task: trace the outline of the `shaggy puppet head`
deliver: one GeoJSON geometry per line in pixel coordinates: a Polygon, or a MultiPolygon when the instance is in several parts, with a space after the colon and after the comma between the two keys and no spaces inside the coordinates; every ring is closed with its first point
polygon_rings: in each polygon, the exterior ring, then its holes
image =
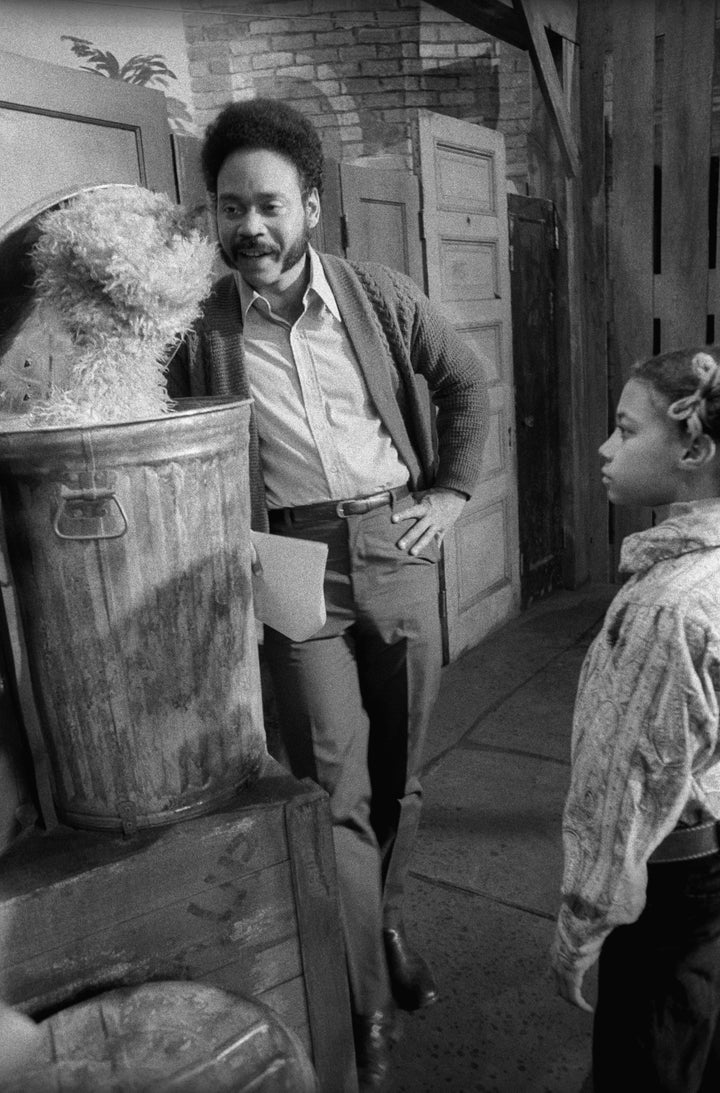
{"type": "Polygon", "coordinates": [[[201,300],[210,292],[217,247],[194,227],[182,208],[165,197],[138,186],[112,185],[88,189],[42,216],[38,222],[39,236],[30,253],[35,275],[35,307],[17,338],[14,356],[10,353],[0,373],[0,395],[9,411],[0,423],[3,428],[29,428],[113,423],[154,417],[169,409],[164,367],[170,349],[199,316],[201,300]]]}

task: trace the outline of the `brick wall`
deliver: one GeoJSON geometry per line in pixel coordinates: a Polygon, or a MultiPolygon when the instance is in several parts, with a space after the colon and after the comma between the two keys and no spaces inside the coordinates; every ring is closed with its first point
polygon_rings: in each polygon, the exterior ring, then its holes
{"type": "Polygon", "coordinates": [[[285,99],[312,118],[322,135],[325,153],[339,160],[378,155],[394,157],[411,167],[411,119],[417,107],[432,110],[501,130],[506,138],[507,174],[524,193],[527,179],[526,137],[530,124],[530,63],[528,55],[418,0],[194,0],[186,0],[184,19],[195,120],[202,130],[225,102],[263,95],[285,99]]]}

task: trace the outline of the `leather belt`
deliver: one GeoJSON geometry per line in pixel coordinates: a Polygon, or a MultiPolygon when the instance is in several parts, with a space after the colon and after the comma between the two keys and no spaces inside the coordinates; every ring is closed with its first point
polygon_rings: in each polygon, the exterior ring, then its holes
{"type": "Polygon", "coordinates": [[[719,826],[717,821],[711,821],[691,827],[674,829],[659,845],[650,856],[648,860],[649,864],[654,864],[686,860],[703,857],[716,852],[720,849],[719,826]]]}
{"type": "Polygon", "coordinates": [[[297,524],[308,524],[338,518],[345,518],[366,513],[409,495],[410,491],[406,484],[398,487],[362,497],[316,503],[288,508],[269,509],[268,514],[270,523],[297,524]]]}

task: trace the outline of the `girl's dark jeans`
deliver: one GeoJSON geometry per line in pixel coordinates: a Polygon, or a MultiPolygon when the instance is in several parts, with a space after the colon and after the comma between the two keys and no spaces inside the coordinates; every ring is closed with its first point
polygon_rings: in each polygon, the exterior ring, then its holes
{"type": "Polygon", "coordinates": [[[595,1093],[720,1093],[720,852],[695,860],[649,865],[647,904],[636,923],[616,928],[604,943],[600,958],[593,1041],[593,1073],[595,1093]]]}

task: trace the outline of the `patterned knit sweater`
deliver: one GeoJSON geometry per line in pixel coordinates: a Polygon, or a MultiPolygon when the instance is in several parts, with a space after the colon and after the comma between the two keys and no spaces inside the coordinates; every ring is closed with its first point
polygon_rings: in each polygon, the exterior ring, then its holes
{"type": "MultiPolygon", "coordinates": [[[[333,255],[319,256],[356,353],[373,403],[410,472],[410,487],[416,491],[432,485],[453,488],[471,495],[479,474],[488,425],[488,397],[484,370],[480,360],[408,277],[376,263],[353,264],[333,255]],[[433,414],[427,395],[428,391],[438,414],[433,414]]],[[[202,316],[168,367],[168,390],[172,398],[212,395],[251,396],[244,354],[242,310],[232,274],[220,279],[205,303],[202,316]]],[[[249,456],[253,527],[261,531],[268,527],[256,424],[251,417],[249,456]]]]}

